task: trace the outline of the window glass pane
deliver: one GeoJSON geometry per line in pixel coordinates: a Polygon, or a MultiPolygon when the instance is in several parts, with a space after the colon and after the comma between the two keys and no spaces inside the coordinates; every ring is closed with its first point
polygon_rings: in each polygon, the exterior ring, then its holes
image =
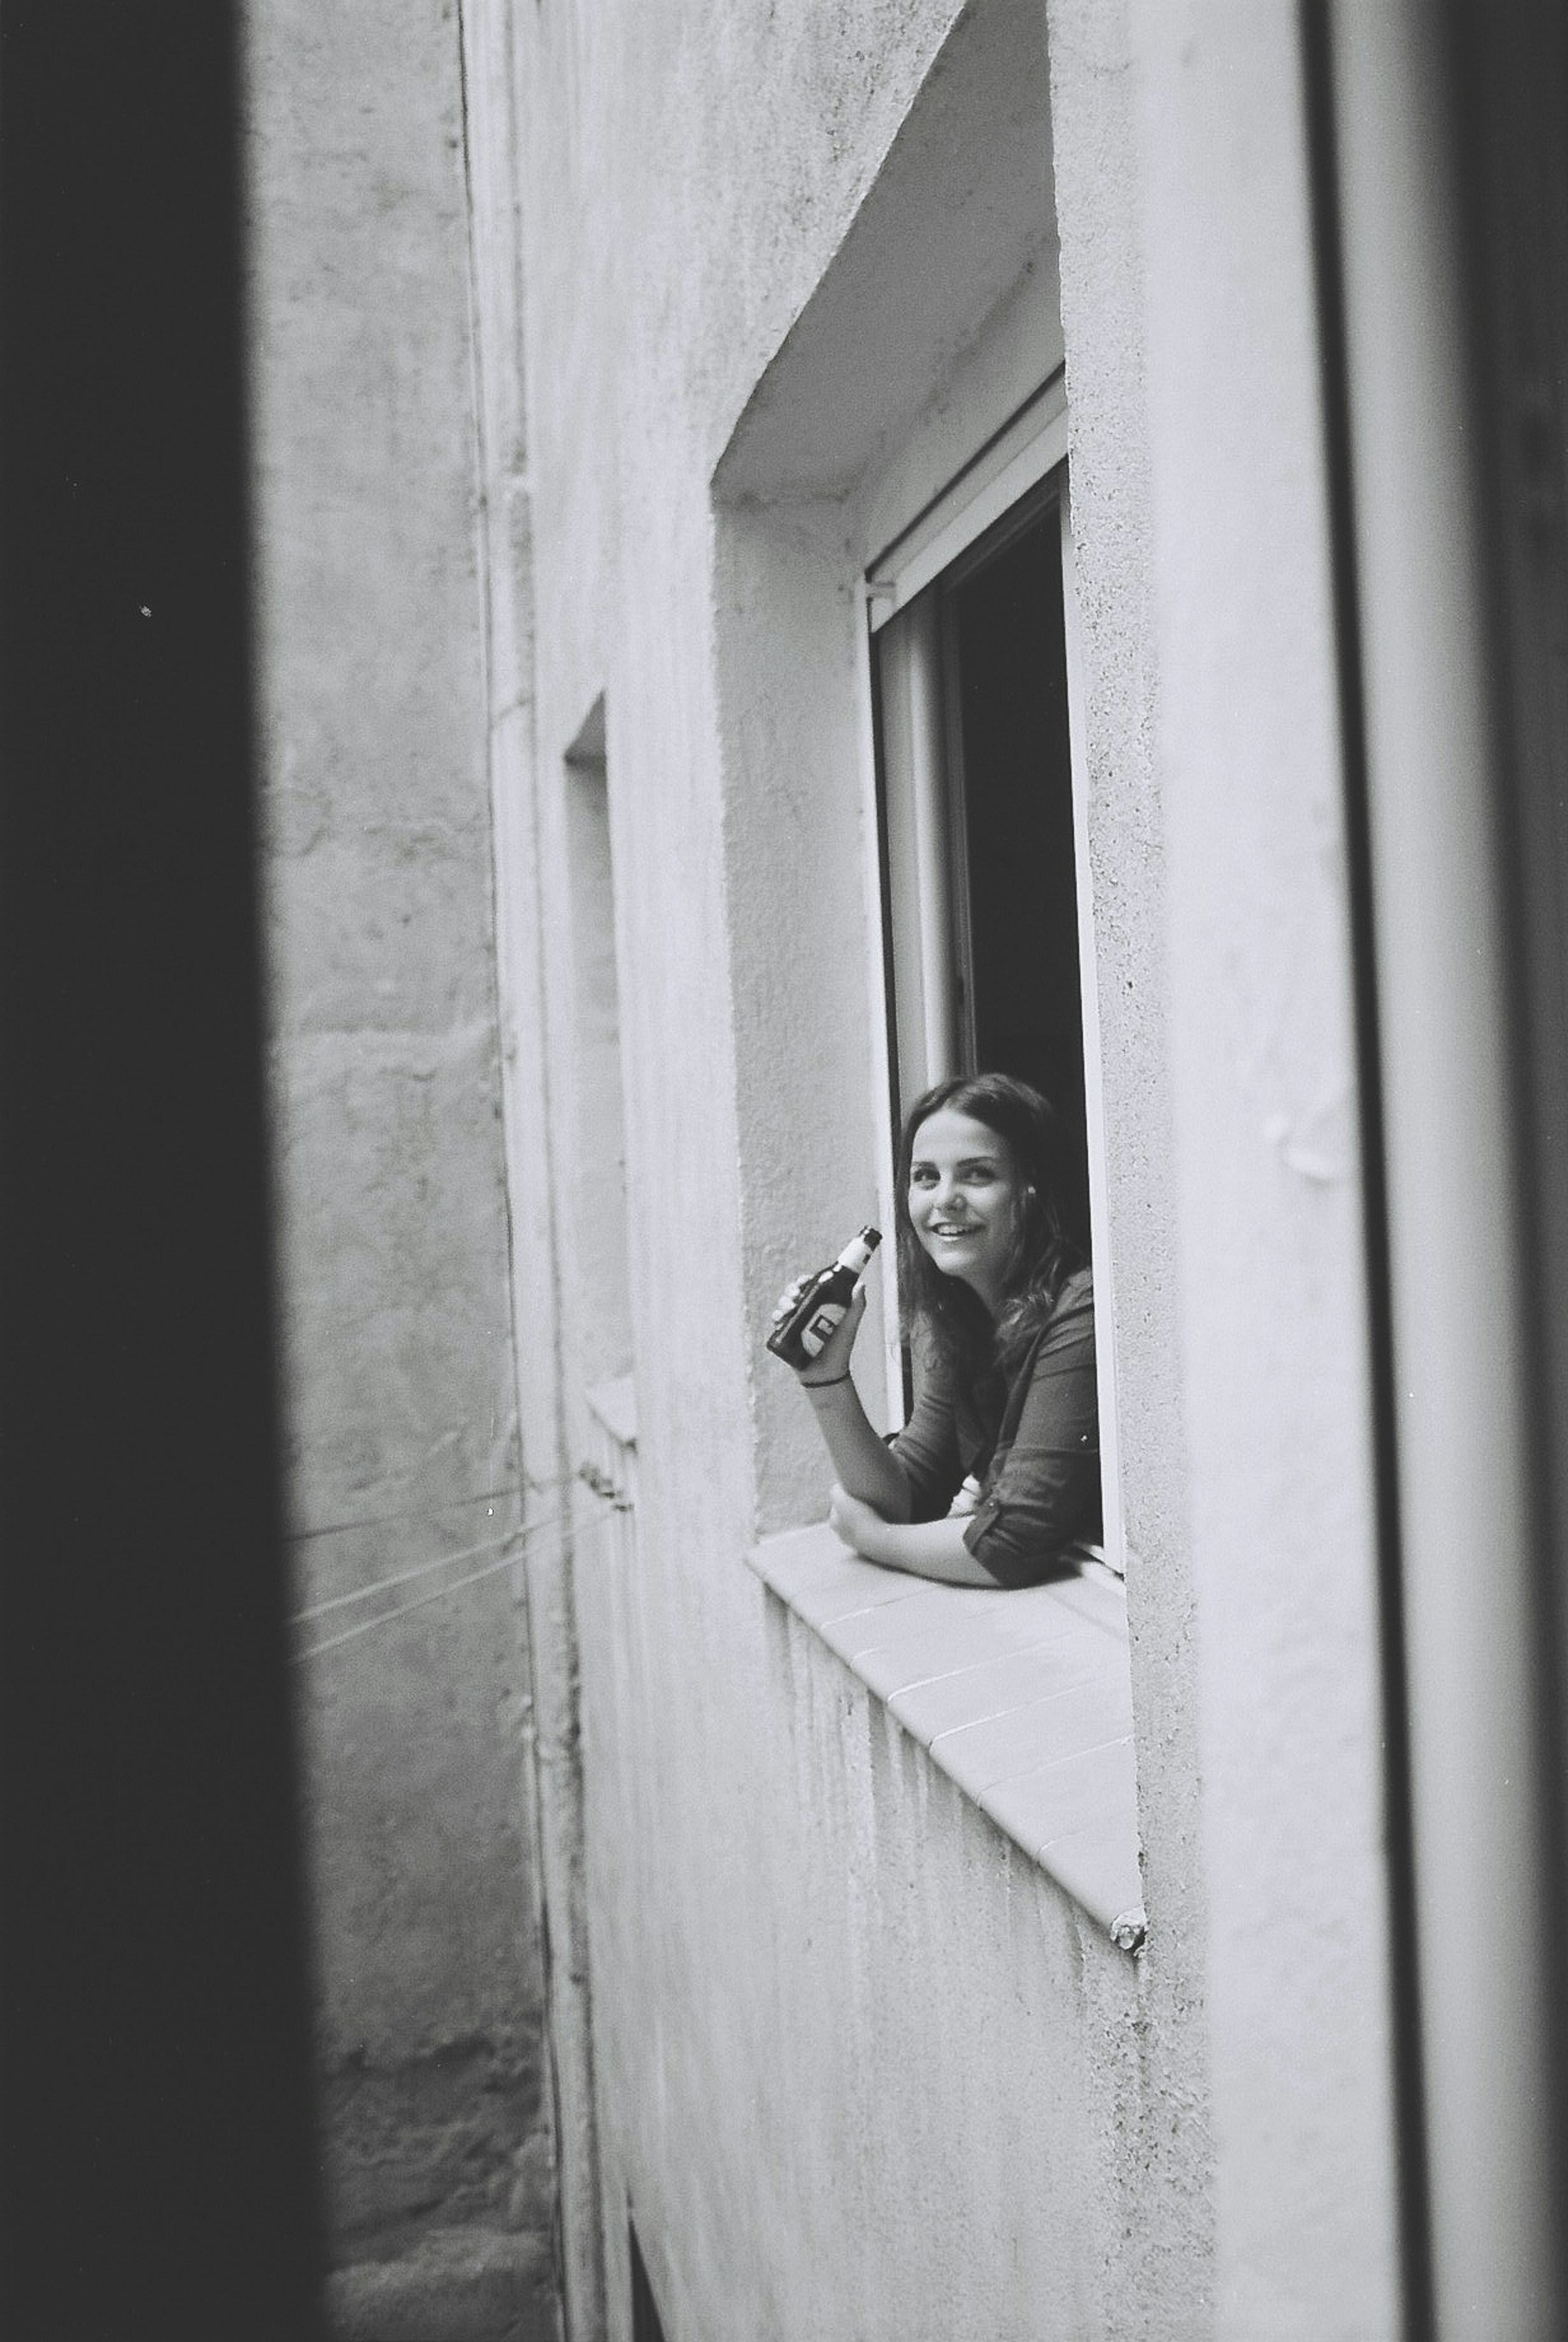
{"type": "Polygon", "coordinates": [[[963,1052],[969,1066],[1014,1072],[1045,1092],[1070,1129],[1077,1166],[1079,1233],[1088,1237],[1088,1186],[1084,1139],[1084,1079],[1059,509],[1054,498],[1029,523],[971,559],[942,590],[958,937],[954,956],[963,1052]]]}

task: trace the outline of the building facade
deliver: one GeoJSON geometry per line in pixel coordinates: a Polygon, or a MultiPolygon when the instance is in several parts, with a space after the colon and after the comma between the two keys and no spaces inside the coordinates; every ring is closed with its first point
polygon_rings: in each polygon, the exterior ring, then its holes
{"type": "MultiPolygon", "coordinates": [[[[1221,0],[468,0],[444,25],[462,74],[484,768],[491,804],[511,1312],[530,1559],[518,1579],[533,1708],[563,2292],[574,2337],[852,2342],[1547,2334],[1554,2309],[1553,1736],[1560,1213],[1547,1169],[1560,1098],[1556,660],[1563,636],[1560,280],[1562,138],[1532,99],[1560,63],[1549,11],[1510,5],[1478,46],[1472,11],[1221,0]],[[867,1220],[890,1228],[897,1114],[931,1078],[994,1063],[1045,1081],[1074,1126],[1096,1282],[1104,1554],[1062,1585],[996,1595],[904,1581],[849,1556],[823,1525],[828,1473],[799,1393],[761,1346],[774,1295],[867,1220]]],[[[895,1426],[905,1372],[887,1246],[856,1362],[867,1407],[895,1426]]]]}

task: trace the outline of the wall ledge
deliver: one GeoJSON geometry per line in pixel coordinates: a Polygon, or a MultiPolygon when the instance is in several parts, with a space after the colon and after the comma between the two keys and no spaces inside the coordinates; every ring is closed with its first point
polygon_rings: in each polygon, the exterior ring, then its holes
{"type": "Polygon", "coordinates": [[[747,1556],[754,1573],[885,1706],[943,1771],[1124,1950],[1140,1950],[1145,1932],[1139,1853],[1124,1588],[1095,1563],[1053,1584],[1022,1590],[952,1587],[882,1568],[849,1553],[824,1524],[771,1536],[747,1556]]]}

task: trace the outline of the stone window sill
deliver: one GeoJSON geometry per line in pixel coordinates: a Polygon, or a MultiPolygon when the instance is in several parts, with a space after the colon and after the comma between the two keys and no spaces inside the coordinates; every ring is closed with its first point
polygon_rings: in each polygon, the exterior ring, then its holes
{"type": "Polygon", "coordinates": [[[883,1569],[847,1552],[824,1525],[773,1536],[748,1556],[755,1573],[883,1702],[951,1778],[1124,1949],[1137,1950],[1144,1939],[1124,1589],[1110,1572],[1090,1562],[1074,1577],[1024,1590],[952,1587],[883,1569]]]}

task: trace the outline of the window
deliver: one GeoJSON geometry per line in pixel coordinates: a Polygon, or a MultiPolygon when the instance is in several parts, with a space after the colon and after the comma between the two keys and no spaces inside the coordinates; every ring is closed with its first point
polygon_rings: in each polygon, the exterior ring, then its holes
{"type": "Polygon", "coordinates": [[[909,1102],[933,1082],[984,1068],[1014,1072],[1045,1092],[1066,1123],[1076,1168],[1069,1206],[1095,1258],[1106,1555],[1114,1568],[1124,1566],[1119,1513],[1093,961],[1075,666],[1076,637],[1063,393],[1058,376],[875,565],[866,585],[873,666],[884,900],[883,946],[894,1127],[909,1102]]]}
{"type": "MultiPolygon", "coordinates": [[[[800,1261],[803,1229],[847,1230],[846,1174],[875,1181],[876,1217],[892,1226],[891,1106],[982,1054],[1040,1072],[1082,1116],[1081,1172],[1094,1249],[1106,1551],[1122,1556],[1099,1055],[1059,295],[1049,179],[1049,97],[1037,13],[1004,5],[963,11],[952,45],[847,235],[756,387],[714,472],[714,670],[727,816],[724,828],[747,1301],[754,1320],[800,1261]],[[846,587],[862,598],[859,636],[844,626],[846,587]],[[860,790],[844,786],[857,742],[860,790]]],[[[855,1558],[816,1517],[824,1483],[820,1444],[792,1392],[760,1376],[753,1390],[760,1537],[750,1564],[784,1606],[804,1671],[835,1658],[964,1797],[1124,1949],[1144,1934],[1125,1594],[1104,1570],[990,1596],[904,1578],[855,1558]]],[[[902,1357],[893,1246],[883,1247],[881,1371],[864,1353],[863,1391],[896,1419],[902,1357]]]]}
{"type": "MultiPolygon", "coordinates": [[[[781,495],[775,425],[799,430],[801,405],[771,390],[759,434],[720,481],[719,676],[725,744],[744,818],[733,824],[730,943],[745,1022],[736,1076],[751,1153],[752,1280],[758,1308],[777,1292],[807,1209],[829,1227],[843,1219],[847,1138],[876,1165],[880,1224],[892,1226],[892,1112],[934,1078],[985,1058],[1044,1078],[1079,1125],[1095,1291],[1105,1554],[1122,1562],[1104,1160],[1064,395],[1060,370],[1031,396],[1021,369],[1010,420],[981,345],[968,382],[906,437],[871,447],[854,509],[826,493],[781,495]],[[842,631],[846,516],[861,558],[864,630],[858,644],[842,631]],[[851,1008],[841,936],[863,908],[864,1022],[851,1008]],[[779,934],[807,943],[801,986],[780,980],[779,934]],[[842,786],[852,726],[863,746],[858,802],[842,786]],[[977,455],[963,445],[966,415],[996,419],[977,455]],[[778,1181],[776,1147],[788,1146],[797,1176],[778,1181]]],[[[1125,1950],[1144,1938],[1126,1594],[1103,1568],[990,1596],[881,1570],[848,1553],[814,1515],[824,1479],[813,1426],[764,1383],[758,1393],[757,1475],[764,1528],[750,1564],[803,1631],[840,1662],[960,1793],[1125,1950]]],[[[884,1246],[882,1386],[895,1420],[902,1364],[895,1265],[884,1246]]]]}

